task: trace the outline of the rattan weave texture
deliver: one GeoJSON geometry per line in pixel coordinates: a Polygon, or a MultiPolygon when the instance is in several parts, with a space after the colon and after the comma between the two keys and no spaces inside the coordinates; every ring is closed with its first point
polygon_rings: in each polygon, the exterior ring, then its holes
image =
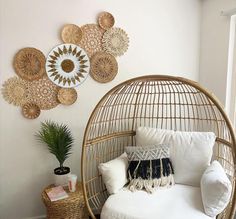
{"type": "Polygon", "coordinates": [[[69,192],[67,187],[63,187],[69,195],[69,197],[68,198],[57,201],[51,202],[47,195],[45,191],[48,188],[53,187],[53,185],[51,185],[44,189],[42,193],[42,199],[47,209],[47,219],[88,219],[88,214],[85,206],[84,197],[82,191],[81,185],[80,182],[77,186],[77,190],[76,191],[71,193],[69,192]]]}
{"type": "Polygon", "coordinates": [[[125,146],[135,145],[135,129],[140,126],[145,126],[183,131],[213,131],[217,137],[214,148],[214,159],[218,160],[222,165],[229,176],[233,185],[233,191],[231,197],[230,203],[226,208],[224,212],[219,215],[217,219],[233,219],[236,199],[235,188],[235,170],[236,158],[235,154],[236,146],[235,134],[231,124],[221,105],[218,101],[212,94],[195,82],[184,78],[162,75],[148,75],[123,82],[112,89],[102,98],[93,111],[88,121],[84,136],[82,154],[82,181],[86,204],[93,219],[95,219],[94,215],[100,212],[104,203],[108,197],[108,194],[101,176],[97,170],[97,166],[101,163],[106,162],[122,154],[125,146]]]}

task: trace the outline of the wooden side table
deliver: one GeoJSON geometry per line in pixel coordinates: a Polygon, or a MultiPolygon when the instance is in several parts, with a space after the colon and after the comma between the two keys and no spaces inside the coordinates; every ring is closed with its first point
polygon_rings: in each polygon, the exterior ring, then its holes
{"type": "Polygon", "coordinates": [[[87,210],[85,206],[84,197],[83,195],[81,183],[77,183],[77,188],[75,192],[69,192],[68,187],[63,187],[67,193],[68,193],[69,197],[64,199],[52,202],[47,195],[45,191],[49,188],[53,187],[55,185],[51,185],[45,188],[42,193],[42,199],[47,209],[47,218],[50,219],[89,219],[87,210]]]}

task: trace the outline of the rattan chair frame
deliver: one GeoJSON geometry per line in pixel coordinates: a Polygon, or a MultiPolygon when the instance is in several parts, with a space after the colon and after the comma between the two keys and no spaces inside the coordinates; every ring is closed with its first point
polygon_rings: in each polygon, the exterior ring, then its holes
{"type": "Polygon", "coordinates": [[[214,158],[222,164],[232,183],[233,189],[230,202],[226,208],[217,218],[228,219],[233,219],[235,210],[236,199],[235,190],[235,171],[236,155],[235,157],[236,143],[235,136],[233,128],[229,119],[224,111],[223,107],[214,95],[208,91],[196,82],[191,80],[179,77],[163,75],[148,75],[128,80],[116,86],[104,95],[94,109],[88,121],[84,135],[82,151],[81,168],[83,190],[87,208],[92,218],[95,219],[95,214],[99,214],[105,201],[109,196],[97,167],[99,163],[106,162],[122,154],[125,146],[131,145],[135,145],[135,131],[138,126],[146,126],[178,130],[183,131],[213,131],[217,136],[214,148],[214,158]]]}

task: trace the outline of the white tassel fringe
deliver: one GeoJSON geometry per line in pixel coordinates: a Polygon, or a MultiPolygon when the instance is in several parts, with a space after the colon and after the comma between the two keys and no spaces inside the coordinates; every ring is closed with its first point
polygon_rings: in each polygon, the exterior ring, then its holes
{"type": "Polygon", "coordinates": [[[133,192],[139,190],[145,189],[148,193],[152,193],[156,191],[159,187],[166,187],[168,188],[175,184],[173,174],[168,175],[170,176],[162,176],[161,178],[157,179],[148,179],[148,180],[140,178],[140,177],[136,179],[132,179],[129,184],[128,187],[129,190],[133,192]]]}

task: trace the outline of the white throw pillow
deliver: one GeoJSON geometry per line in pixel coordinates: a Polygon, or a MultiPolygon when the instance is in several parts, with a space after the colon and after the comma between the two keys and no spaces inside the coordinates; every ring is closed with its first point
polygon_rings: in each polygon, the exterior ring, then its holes
{"type": "Polygon", "coordinates": [[[203,173],[210,163],[212,155],[213,148],[215,141],[215,134],[212,132],[185,132],[152,128],[148,127],[139,127],[136,131],[136,145],[139,146],[151,145],[156,144],[156,145],[161,144],[170,145],[170,158],[172,162],[174,169],[174,177],[176,183],[184,184],[194,186],[200,186],[200,181],[203,173]]]}
{"type": "Polygon", "coordinates": [[[201,179],[201,188],[202,200],[205,212],[208,216],[213,217],[214,217],[222,212],[228,204],[229,202],[232,190],[232,186],[230,181],[225,173],[223,168],[219,162],[217,161],[213,161],[211,165],[206,169],[201,179]]]}
{"type": "Polygon", "coordinates": [[[102,178],[105,185],[110,195],[111,194],[117,193],[128,181],[127,176],[128,161],[126,153],[123,153],[122,155],[117,158],[112,160],[108,162],[99,164],[98,168],[100,173],[102,174],[102,178]]]}

